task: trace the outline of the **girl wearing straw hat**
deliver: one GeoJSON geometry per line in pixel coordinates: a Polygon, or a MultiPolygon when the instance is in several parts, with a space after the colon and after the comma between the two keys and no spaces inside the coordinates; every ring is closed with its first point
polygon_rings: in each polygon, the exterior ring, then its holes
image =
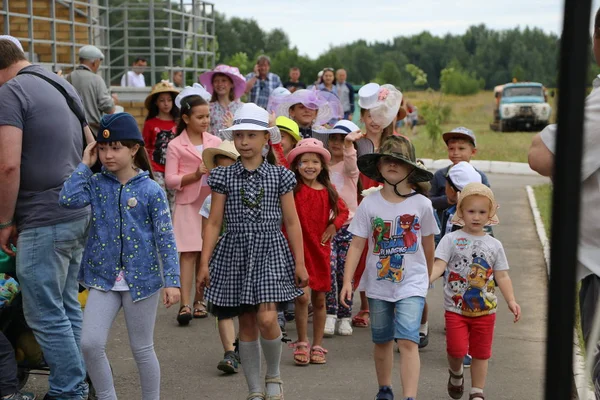
{"type": "Polygon", "coordinates": [[[296,182],[293,172],[268,162],[264,152],[268,142],[279,143],[281,139],[277,127],[269,127],[269,112],[252,103],[242,105],[235,115],[233,125],[221,133],[228,139],[232,139],[241,157],[232,166],[215,168],[207,179],[212,191],[212,203],[203,241],[200,271],[197,280],[197,289],[206,288],[206,298],[211,304],[211,311],[218,319],[239,316],[239,351],[249,391],[248,400],[283,400],[283,387],[279,368],[282,349],[282,335],[277,320],[277,304],[295,299],[304,293],[300,288],[308,284],[308,276],[304,262],[301,228],[295,208],[293,192],[296,182]],[[261,347],[265,356],[267,368],[264,386],[261,381],[261,347]],[[282,220],[288,234],[289,240],[284,237],[281,228],[282,220]],[[221,236],[222,223],[227,227],[221,236]]]}
{"type": "Polygon", "coordinates": [[[363,155],[358,158],[358,166],[361,172],[370,178],[383,184],[382,189],[364,198],[358,208],[349,228],[353,236],[347,256],[344,283],[340,297],[343,306],[347,306],[346,300],[352,299],[352,279],[365,245],[369,245],[363,283],[371,312],[371,323],[372,339],[375,345],[375,359],[379,391],[375,400],[394,400],[391,384],[394,340],[397,340],[401,355],[400,364],[403,399],[416,399],[419,378],[420,362],[418,346],[420,321],[429,285],[429,273],[433,267],[434,245],[434,235],[439,232],[430,200],[421,193],[426,193],[422,184],[429,182],[433,175],[423,166],[416,161],[413,145],[405,137],[393,136],[386,139],[377,153],[363,155]]]}
{"type": "Polygon", "coordinates": [[[145,101],[145,106],[148,112],[142,132],[145,144],[145,148],[148,154],[157,183],[167,192],[170,208],[172,211],[174,203],[174,191],[166,189],[164,178],[167,145],[175,136],[177,121],[179,117],[179,109],[174,105],[175,99],[179,92],[170,82],[163,80],[155,85],[145,101]]]}
{"type": "Polygon", "coordinates": [[[246,80],[240,73],[238,68],[222,64],[217,66],[211,71],[206,72],[200,75],[199,79],[201,83],[211,95],[210,104],[210,125],[209,132],[220,137],[220,131],[230,126],[234,114],[243,104],[239,100],[245,91],[246,85],[246,80]]]}

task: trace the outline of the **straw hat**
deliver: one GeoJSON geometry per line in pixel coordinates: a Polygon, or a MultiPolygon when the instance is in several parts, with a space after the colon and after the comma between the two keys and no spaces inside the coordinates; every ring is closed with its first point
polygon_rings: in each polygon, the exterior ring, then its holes
{"type": "Polygon", "coordinates": [[[276,115],[289,117],[289,108],[297,104],[302,104],[307,108],[314,110],[318,110],[317,116],[315,120],[315,125],[322,125],[328,122],[332,119],[341,119],[343,116],[343,107],[339,99],[335,94],[325,91],[320,91],[312,89],[302,89],[296,91],[290,95],[283,98],[276,110],[276,115]]]}
{"type": "Polygon", "coordinates": [[[186,86],[178,95],[175,100],[175,105],[181,110],[181,102],[184,98],[192,96],[198,96],[202,97],[205,101],[209,102],[212,96],[198,83],[194,83],[193,86],[186,86]]]}
{"type": "Polygon", "coordinates": [[[360,88],[358,93],[359,97],[358,103],[361,108],[366,109],[370,111],[371,117],[376,124],[385,127],[392,123],[399,114],[399,110],[402,102],[403,96],[401,92],[392,85],[386,84],[381,86],[376,83],[370,83],[360,88]]]}
{"type": "Polygon", "coordinates": [[[146,97],[145,101],[145,105],[146,109],[150,110],[151,104],[155,100],[154,96],[163,93],[170,93],[176,96],[180,93],[178,89],[176,89],[172,83],[166,80],[162,80],[162,81],[153,86],[150,94],[146,97]]]}
{"type": "Polygon", "coordinates": [[[470,183],[463,188],[459,195],[455,214],[452,219],[452,223],[456,225],[464,226],[463,214],[461,207],[463,200],[470,196],[482,196],[488,198],[490,201],[490,210],[489,219],[486,225],[496,225],[499,223],[499,219],[496,214],[498,207],[491,189],[482,183],[470,183]]]}
{"type": "Polygon", "coordinates": [[[216,148],[206,148],[202,153],[202,159],[206,167],[209,171],[215,168],[216,166],[214,162],[215,155],[222,155],[230,158],[236,161],[240,155],[232,141],[225,140],[216,148]]]}
{"type": "Polygon", "coordinates": [[[297,146],[293,149],[292,149],[288,155],[288,161],[291,165],[295,158],[303,154],[308,153],[315,153],[321,155],[327,165],[331,159],[331,155],[329,151],[325,149],[323,143],[319,140],[312,138],[307,138],[309,139],[304,139],[298,142],[297,146]]]}
{"type": "Polygon", "coordinates": [[[215,74],[221,74],[225,75],[231,79],[233,84],[234,95],[235,99],[239,99],[245,92],[246,88],[246,81],[244,77],[239,71],[239,68],[230,66],[222,64],[217,66],[211,71],[206,72],[200,75],[199,79],[201,83],[212,96],[213,91],[214,91],[212,83],[213,78],[215,74]]]}
{"type": "Polygon", "coordinates": [[[401,136],[391,136],[385,139],[377,153],[365,154],[359,157],[357,161],[358,167],[361,172],[368,177],[378,182],[385,182],[379,171],[378,164],[380,158],[384,156],[392,157],[403,163],[407,164],[415,168],[408,178],[408,182],[414,184],[424,182],[428,182],[433,178],[433,174],[421,163],[416,160],[415,152],[413,144],[407,139],[401,136]]]}
{"type": "Polygon", "coordinates": [[[233,125],[226,129],[220,130],[220,132],[226,140],[232,140],[233,136],[233,132],[240,130],[259,131],[267,131],[271,136],[270,140],[272,144],[281,143],[281,134],[277,126],[269,127],[269,112],[253,103],[245,103],[235,112],[233,125]]]}

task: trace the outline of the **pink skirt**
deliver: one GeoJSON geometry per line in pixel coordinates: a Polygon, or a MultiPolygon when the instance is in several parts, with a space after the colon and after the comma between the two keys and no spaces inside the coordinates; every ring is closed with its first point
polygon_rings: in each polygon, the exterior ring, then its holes
{"type": "Polygon", "coordinates": [[[176,244],[178,252],[200,252],[202,249],[202,217],[199,213],[204,201],[211,191],[209,186],[203,186],[198,197],[193,203],[185,204],[175,204],[175,208],[173,212],[173,222],[176,244]]]}

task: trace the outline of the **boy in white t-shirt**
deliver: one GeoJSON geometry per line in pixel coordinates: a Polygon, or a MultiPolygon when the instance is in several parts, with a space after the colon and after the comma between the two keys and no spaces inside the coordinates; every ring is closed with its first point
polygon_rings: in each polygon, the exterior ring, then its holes
{"type": "Polygon", "coordinates": [[[471,368],[472,386],[468,400],[485,400],[483,392],[492,345],[497,301],[495,286],[496,282],[517,322],[521,316],[521,310],[515,299],[512,283],[508,273],[509,266],[501,242],[485,233],[484,226],[498,224],[496,213],[497,207],[492,190],[480,183],[472,183],[465,186],[459,195],[457,207],[452,222],[464,228],[445,235],[441,240],[436,250],[431,282],[444,275],[444,297],[447,349],[450,375],[447,386],[448,393],[453,400],[462,398],[464,390],[463,357],[469,352],[473,358],[471,368]]]}
{"type": "Polygon", "coordinates": [[[425,183],[431,180],[432,174],[416,161],[413,145],[405,137],[391,136],[383,142],[378,153],[367,154],[358,158],[358,166],[363,175],[382,183],[384,188],[366,197],[359,206],[349,228],[353,236],[346,260],[343,288],[340,297],[342,304],[347,307],[346,301],[351,299],[353,277],[364,247],[368,242],[368,255],[361,283],[365,289],[370,306],[372,339],[375,344],[375,359],[379,389],[376,400],[394,400],[391,384],[394,339],[397,340],[401,355],[400,367],[403,393],[403,399],[416,399],[420,369],[420,361],[418,349],[420,320],[429,284],[429,273],[433,265],[434,249],[434,236],[439,230],[433,214],[432,202],[422,194],[428,192],[425,183]]]}

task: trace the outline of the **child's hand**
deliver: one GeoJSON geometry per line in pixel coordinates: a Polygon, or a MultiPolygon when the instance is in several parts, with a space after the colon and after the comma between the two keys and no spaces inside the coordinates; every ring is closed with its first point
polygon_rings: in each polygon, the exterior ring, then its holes
{"type": "Polygon", "coordinates": [[[269,127],[273,127],[276,126],[276,119],[277,117],[275,111],[272,111],[269,115],[269,127]]]}
{"type": "Polygon", "coordinates": [[[224,127],[227,128],[231,127],[233,124],[234,119],[234,115],[229,111],[227,111],[222,121],[224,127]]]}
{"type": "Polygon", "coordinates": [[[178,303],[180,300],[180,289],[175,287],[168,287],[163,290],[163,304],[168,308],[173,305],[178,303]]]}
{"type": "Polygon", "coordinates": [[[336,229],[334,225],[330,224],[326,229],[322,236],[321,243],[322,247],[323,246],[334,237],[336,233],[336,229]]]}
{"type": "Polygon", "coordinates": [[[302,288],[306,287],[308,285],[309,279],[308,273],[306,268],[304,264],[300,265],[296,264],[295,274],[296,276],[296,283],[297,287],[302,288]]]}
{"type": "Polygon", "coordinates": [[[352,285],[350,284],[344,284],[341,290],[340,295],[340,302],[344,307],[349,308],[351,307],[346,303],[346,301],[350,301],[352,298],[352,285]]]}
{"type": "Polygon", "coordinates": [[[209,172],[206,166],[205,166],[203,162],[198,168],[198,169],[195,173],[198,180],[200,180],[201,179],[203,175],[207,174],[209,172]]]}
{"type": "Polygon", "coordinates": [[[517,302],[513,300],[513,301],[508,302],[508,307],[510,311],[514,314],[514,323],[518,322],[520,320],[521,316],[521,309],[517,302]]]}
{"type": "Polygon", "coordinates": [[[96,163],[98,159],[97,142],[95,141],[87,145],[84,151],[82,162],[90,168],[96,163]]]}
{"type": "Polygon", "coordinates": [[[365,135],[366,134],[359,130],[358,131],[352,132],[347,135],[346,136],[344,140],[345,140],[345,143],[352,143],[364,137],[365,135]]]}
{"type": "Polygon", "coordinates": [[[209,270],[208,266],[200,266],[200,268],[197,275],[196,284],[196,288],[197,292],[201,292],[202,288],[208,288],[210,285],[210,277],[209,270]]]}

